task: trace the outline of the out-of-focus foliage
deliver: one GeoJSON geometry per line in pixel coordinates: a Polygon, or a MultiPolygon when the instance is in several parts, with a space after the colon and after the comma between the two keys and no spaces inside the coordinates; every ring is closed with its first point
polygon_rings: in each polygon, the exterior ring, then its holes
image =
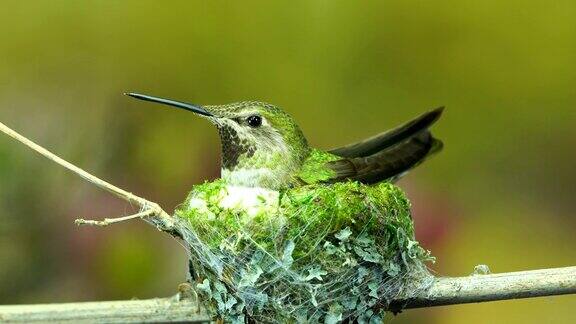
{"type": "MultiPolygon", "coordinates": [[[[445,143],[445,150],[399,182],[413,202],[418,239],[439,258],[434,270],[447,275],[468,274],[477,263],[486,263],[496,272],[571,265],[576,264],[573,230],[576,226],[573,201],[576,190],[576,93],[576,3],[572,1],[382,1],[354,2],[332,1],[251,2],[199,1],[3,1],[1,10],[0,75],[0,119],[77,164],[129,190],[161,203],[168,211],[183,201],[191,185],[218,176],[218,138],[211,125],[185,112],[135,101],[121,95],[125,91],[137,91],[205,104],[218,104],[251,99],[268,101],[286,109],[298,120],[310,142],[321,149],[344,144],[392,127],[429,108],[445,104],[447,111],[434,130],[445,143]]],[[[71,221],[77,217],[105,217],[130,213],[132,209],[0,135],[0,303],[25,303],[163,296],[174,293],[177,284],[185,279],[185,254],[177,242],[138,221],[104,229],[78,228],[71,221]]],[[[409,311],[400,315],[394,322],[480,323],[573,322],[575,297],[569,296],[409,311]]]]}

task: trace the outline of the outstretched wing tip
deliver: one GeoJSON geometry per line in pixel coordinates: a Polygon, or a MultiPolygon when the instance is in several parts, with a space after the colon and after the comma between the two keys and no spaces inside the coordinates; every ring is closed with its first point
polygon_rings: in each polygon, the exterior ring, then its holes
{"type": "Polygon", "coordinates": [[[341,160],[329,162],[329,166],[338,175],[330,182],[335,182],[347,180],[355,180],[369,184],[385,180],[394,181],[425,160],[441,151],[444,145],[442,141],[434,137],[429,129],[441,116],[445,108],[442,106],[425,112],[411,121],[392,130],[381,134],[367,140],[330,151],[333,154],[340,156],[341,160]]]}
{"type": "Polygon", "coordinates": [[[442,115],[445,109],[445,106],[439,106],[439,107],[429,110],[426,114],[433,116],[432,121],[430,124],[430,126],[439,119],[442,115]]]}
{"type": "Polygon", "coordinates": [[[444,110],[444,106],[441,106],[424,113],[406,123],[395,128],[379,134],[362,141],[337,148],[329,150],[329,152],[337,156],[353,158],[354,157],[369,156],[412,137],[423,131],[428,129],[440,118],[444,110]]]}

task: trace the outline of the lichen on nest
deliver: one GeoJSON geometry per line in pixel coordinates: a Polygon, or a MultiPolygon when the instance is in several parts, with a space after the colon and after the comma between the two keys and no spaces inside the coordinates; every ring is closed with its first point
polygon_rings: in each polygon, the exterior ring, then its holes
{"type": "Polygon", "coordinates": [[[231,322],[312,322],[335,323],[346,320],[355,320],[361,323],[380,323],[389,302],[398,297],[408,298],[427,288],[432,279],[424,263],[433,259],[415,240],[409,202],[401,190],[388,182],[370,186],[354,182],[309,185],[278,192],[255,188],[245,189],[226,186],[222,179],[194,187],[187,200],[177,211],[179,230],[188,247],[197,290],[205,301],[205,305],[215,316],[231,322]]]}

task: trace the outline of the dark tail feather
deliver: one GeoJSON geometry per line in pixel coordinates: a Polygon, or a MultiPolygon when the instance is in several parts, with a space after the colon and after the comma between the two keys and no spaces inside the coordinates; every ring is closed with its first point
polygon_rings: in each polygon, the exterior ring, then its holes
{"type": "Polygon", "coordinates": [[[360,142],[334,149],[328,152],[336,155],[349,158],[366,157],[377,153],[406,140],[427,129],[435,122],[439,119],[443,111],[444,107],[441,107],[425,113],[406,123],[400,126],[360,142]]]}
{"type": "Polygon", "coordinates": [[[336,172],[337,176],[332,180],[336,182],[350,179],[370,184],[386,180],[394,181],[435,153],[439,152],[442,148],[442,142],[434,138],[429,131],[423,131],[395,145],[390,146],[381,151],[366,157],[347,158],[340,160],[328,163],[329,167],[336,172]]]}

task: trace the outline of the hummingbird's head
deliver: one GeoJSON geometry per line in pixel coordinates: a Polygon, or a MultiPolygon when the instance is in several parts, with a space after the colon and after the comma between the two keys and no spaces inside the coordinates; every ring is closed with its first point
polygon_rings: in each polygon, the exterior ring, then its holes
{"type": "Polygon", "coordinates": [[[132,93],[126,94],[135,98],[165,104],[187,110],[207,119],[218,128],[222,147],[222,178],[231,185],[277,189],[290,185],[294,180],[295,173],[300,169],[310,150],[303,134],[292,118],[280,108],[266,103],[258,102],[242,102],[224,105],[203,106],[132,93]]]}

